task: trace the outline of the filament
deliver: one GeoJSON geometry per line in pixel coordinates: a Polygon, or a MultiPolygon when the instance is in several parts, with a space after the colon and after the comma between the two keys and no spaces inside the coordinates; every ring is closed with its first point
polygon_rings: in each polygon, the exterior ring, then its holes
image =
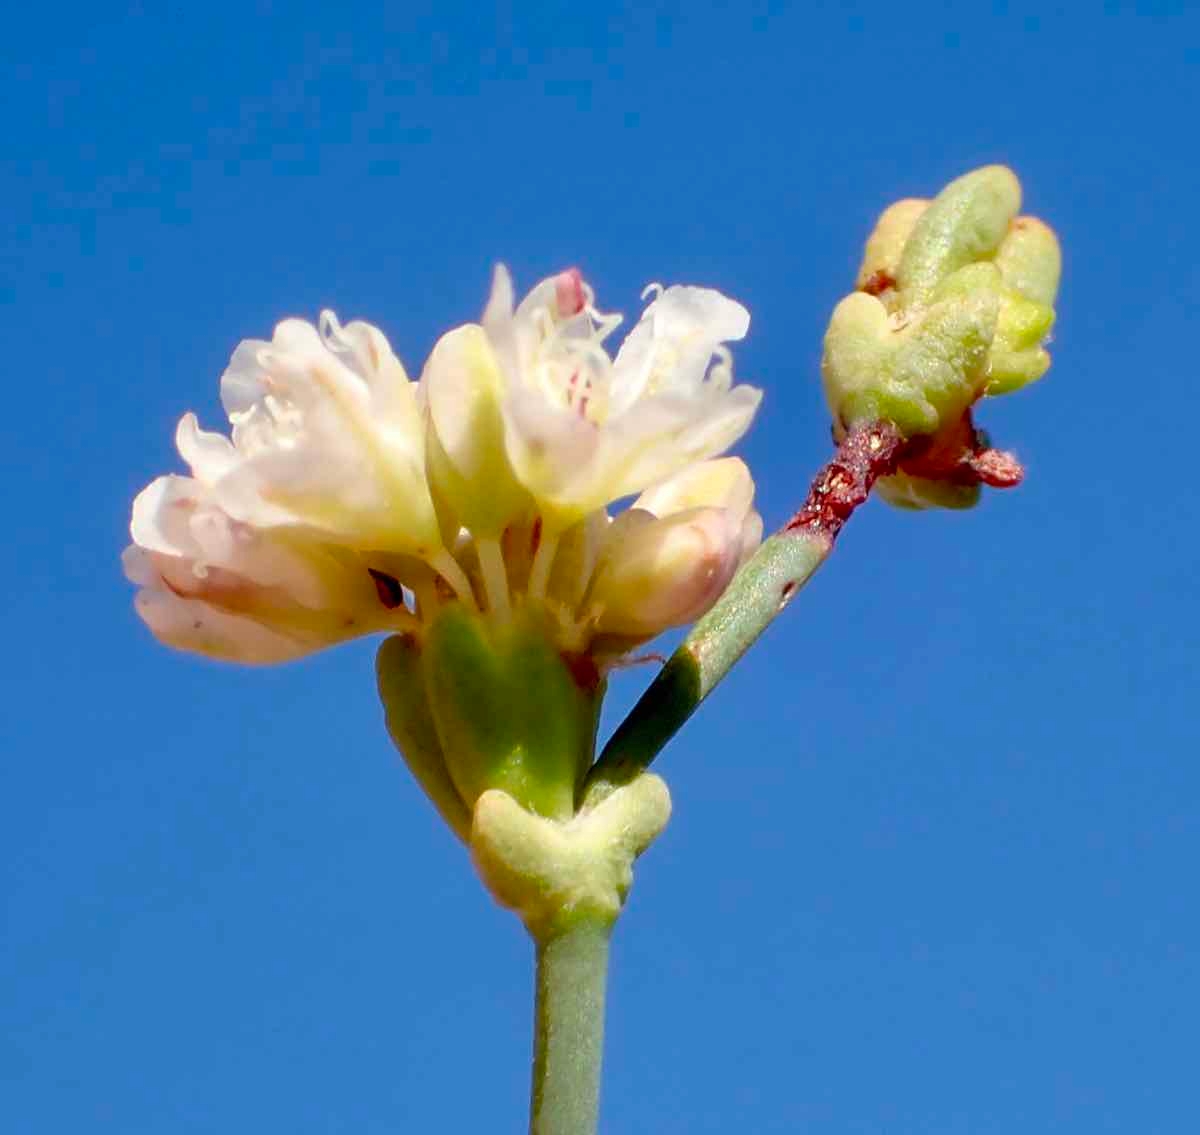
{"type": "Polygon", "coordinates": [[[510,614],[510,600],[507,573],[499,541],[494,539],[478,539],[476,546],[488,606],[490,610],[501,619],[507,619],[510,614]]]}

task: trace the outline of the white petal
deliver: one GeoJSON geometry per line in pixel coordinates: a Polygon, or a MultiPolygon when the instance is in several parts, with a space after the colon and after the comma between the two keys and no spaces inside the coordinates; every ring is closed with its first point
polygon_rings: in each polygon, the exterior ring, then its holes
{"type": "Polygon", "coordinates": [[[178,451],[197,479],[209,485],[213,484],[238,464],[240,459],[230,439],[221,434],[202,430],[194,413],[189,412],[182,417],[177,427],[175,439],[178,451]]]}
{"type": "Polygon", "coordinates": [[[739,386],[728,392],[710,389],[691,399],[672,394],[650,398],[605,427],[602,451],[596,459],[590,495],[605,497],[605,502],[637,493],[695,462],[706,460],[725,451],[748,430],[763,393],[748,386],[739,386]]]}
{"type": "Polygon", "coordinates": [[[601,443],[602,430],[579,414],[556,407],[538,390],[520,389],[512,392],[504,404],[507,455],[516,476],[538,500],[546,505],[556,526],[565,527],[614,499],[600,494],[575,491],[590,468],[601,443]]]}
{"type": "Polygon", "coordinates": [[[133,503],[130,531],[135,543],[149,550],[161,553],[199,558],[202,553],[191,530],[190,521],[205,492],[204,487],[191,478],[173,475],[158,478],[138,494],[133,503]]]}
{"type": "Polygon", "coordinates": [[[514,317],[514,291],[511,277],[505,265],[497,264],[494,269],[491,291],[481,319],[481,323],[501,368],[510,381],[516,381],[519,375],[520,359],[514,317]]]}
{"type": "Polygon", "coordinates": [[[720,507],[740,518],[748,514],[754,499],[755,486],[748,467],[740,458],[728,457],[695,463],[665,481],[659,483],[641,494],[631,507],[644,510],[660,517],[698,507],[720,507]]]}
{"type": "Polygon", "coordinates": [[[439,499],[446,501],[459,522],[480,536],[495,537],[527,506],[527,493],[516,480],[507,455],[503,409],[507,385],[486,333],[479,326],[467,325],[445,334],[435,346],[421,378],[436,442],[431,443],[427,469],[439,499]]]}
{"type": "Polygon", "coordinates": [[[288,604],[313,610],[373,610],[375,592],[365,565],[348,568],[319,544],[298,545],[272,530],[260,530],[231,519],[216,503],[210,490],[191,478],[172,476],[158,478],[135,499],[130,529],[134,542],[161,564],[173,559],[181,565],[176,587],[184,592],[204,591],[187,580],[207,580],[211,592],[222,572],[236,577],[256,590],[284,595],[287,600],[273,599],[274,605],[288,604]]]}
{"type": "MultiPolygon", "coordinates": [[[[424,425],[413,387],[381,332],[361,322],[341,327],[328,313],[324,319],[325,338],[309,324],[293,319],[280,323],[270,344],[251,339],[238,347],[222,380],[222,399],[233,423],[234,462],[208,442],[202,478],[214,487],[221,506],[237,519],[264,527],[293,526],[323,531],[327,537],[357,547],[423,555],[442,547],[424,471],[424,425]]],[[[202,437],[194,428],[181,428],[182,443],[193,456],[202,437]]]]}
{"type": "Polygon", "coordinates": [[[613,412],[618,414],[630,409],[638,399],[664,391],[686,391],[696,388],[706,377],[715,349],[721,344],[742,339],[749,329],[749,313],[742,305],[711,289],[687,286],[675,286],[667,289],[647,307],[641,319],[627,337],[614,361],[613,374],[613,412]]]}

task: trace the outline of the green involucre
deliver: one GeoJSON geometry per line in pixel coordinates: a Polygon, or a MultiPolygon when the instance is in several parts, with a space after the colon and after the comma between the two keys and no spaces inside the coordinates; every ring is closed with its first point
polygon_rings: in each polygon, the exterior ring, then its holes
{"type": "Polygon", "coordinates": [[[565,818],[573,814],[575,789],[591,760],[599,692],[580,688],[536,610],[520,609],[508,621],[489,620],[459,604],[450,604],[439,614],[426,635],[422,658],[425,691],[450,776],[468,809],[489,788],[500,788],[526,808],[544,817],[565,818]]]}

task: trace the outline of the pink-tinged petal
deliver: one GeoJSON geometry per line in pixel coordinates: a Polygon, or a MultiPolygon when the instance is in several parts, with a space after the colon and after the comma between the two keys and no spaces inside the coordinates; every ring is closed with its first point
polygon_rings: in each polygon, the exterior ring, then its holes
{"type": "Polygon", "coordinates": [[[206,572],[210,569],[225,569],[265,587],[285,591],[295,603],[318,609],[350,590],[367,597],[371,589],[353,573],[348,573],[317,543],[298,547],[283,536],[233,520],[217,504],[211,490],[192,478],[168,476],[156,479],[135,499],[130,529],[135,544],[157,555],[175,558],[206,572]]]}
{"type": "Polygon", "coordinates": [[[138,592],[135,601],[136,611],[159,641],[175,648],[223,660],[247,664],[273,664],[298,658],[328,644],[321,642],[310,642],[260,623],[251,618],[223,611],[200,600],[184,598],[167,591],[146,588],[138,592]]]}
{"type": "Polygon", "coordinates": [[[698,508],[660,518],[636,509],[620,515],[611,525],[588,599],[595,612],[595,626],[599,633],[648,638],[668,628],[689,623],[707,610],[730,582],[740,563],[743,543],[742,525],[724,509],[698,508]]]}

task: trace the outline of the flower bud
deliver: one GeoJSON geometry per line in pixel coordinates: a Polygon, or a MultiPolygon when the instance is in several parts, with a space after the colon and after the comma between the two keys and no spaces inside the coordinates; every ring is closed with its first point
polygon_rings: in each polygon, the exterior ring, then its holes
{"type": "Polygon", "coordinates": [[[880,496],[907,507],[968,507],[979,498],[979,483],[1011,484],[1020,478],[1014,459],[987,449],[971,423],[971,409],[982,396],[1011,392],[1043,376],[1051,361],[1043,345],[1052,327],[1061,260],[1054,232],[1034,218],[1019,217],[1021,187],[1010,169],[992,165],[958,178],[930,202],[913,199],[898,202],[884,212],[867,244],[855,292],[836,306],[826,336],[821,372],[837,438],[859,423],[890,422],[915,446],[916,461],[905,458],[897,475],[879,481],[880,496]]]}
{"type": "Polygon", "coordinates": [[[740,564],[761,538],[762,522],[752,507],[754,488],[748,469],[740,460],[732,458],[701,463],[646,492],[610,526],[590,593],[599,632],[633,638],[648,638],[667,628],[691,622],[705,612],[726,588],[740,564]]]}

